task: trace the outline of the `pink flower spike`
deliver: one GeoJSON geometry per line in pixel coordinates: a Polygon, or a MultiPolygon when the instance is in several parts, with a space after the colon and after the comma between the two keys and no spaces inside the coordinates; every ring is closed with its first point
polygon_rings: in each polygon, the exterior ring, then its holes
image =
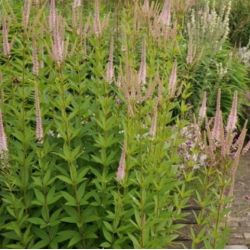
{"type": "Polygon", "coordinates": [[[170,26],[171,20],[171,0],[165,0],[164,4],[163,9],[159,17],[159,20],[163,25],[170,26]]]}
{"type": "Polygon", "coordinates": [[[149,133],[149,135],[153,138],[155,138],[157,130],[157,126],[158,114],[158,99],[154,107],[153,112],[151,127],[149,133]]]}
{"type": "Polygon", "coordinates": [[[10,44],[8,39],[9,35],[9,29],[8,24],[6,18],[6,16],[3,17],[2,29],[3,45],[3,52],[4,56],[9,57],[11,52],[11,44],[10,44]]]}
{"type": "Polygon", "coordinates": [[[1,110],[0,111],[0,154],[6,153],[8,150],[7,142],[7,138],[4,130],[3,118],[1,110]]]}
{"type": "Polygon", "coordinates": [[[243,149],[242,154],[245,155],[250,149],[250,140],[245,147],[243,149]]]}
{"type": "Polygon", "coordinates": [[[35,40],[33,40],[32,47],[32,65],[33,63],[32,71],[34,75],[38,76],[39,74],[40,64],[38,58],[38,52],[37,45],[35,40]]]}
{"type": "Polygon", "coordinates": [[[119,182],[123,181],[125,177],[126,165],[126,145],[123,145],[123,147],[121,157],[119,162],[119,166],[117,170],[116,176],[116,180],[119,182]]]}
{"type": "Polygon", "coordinates": [[[114,72],[113,57],[114,44],[113,37],[111,39],[110,45],[109,58],[106,68],[106,81],[110,83],[111,83],[114,77],[114,72]]]}
{"type": "Polygon", "coordinates": [[[81,0],[74,0],[73,5],[72,7],[75,8],[80,7],[82,4],[81,0]]]}
{"type": "Polygon", "coordinates": [[[231,109],[228,119],[226,130],[227,132],[232,131],[235,129],[236,129],[237,121],[238,120],[237,113],[238,96],[237,91],[235,91],[234,95],[231,109]]]}
{"type": "Polygon", "coordinates": [[[40,4],[40,0],[34,0],[34,5],[39,6],[40,4]]]}
{"type": "Polygon", "coordinates": [[[202,103],[201,107],[199,111],[199,117],[200,121],[203,121],[205,119],[207,110],[207,92],[204,92],[203,97],[202,103]]]}
{"type": "Polygon", "coordinates": [[[170,98],[176,97],[175,96],[177,81],[177,61],[175,61],[173,65],[169,80],[169,87],[168,85],[169,94],[170,98]]]}
{"type": "Polygon", "coordinates": [[[50,2],[50,6],[49,19],[49,27],[51,31],[53,30],[56,24],[56,15],[57,17],[56,11],[56,7],[55,0],[51,0],[50,2]]]}
{"type": "Polygon", "coordinates": [[[30,13],[31,8],[32,0],[26,0],[24,1],[23,14],[23,27],[26,29],[28,26],[29,21],[30,13]]]}
{"type": "Polygon", "coordinates": [[[146,43],[145,38],[142,45],[141,57],[140,70],[139,68],[138,77],[139,83],[145,85],[146,83],[147,66],[146,65],[146,43]]]}
{"type": "Polygon", "coordinates": [[[100,19],[99,1],[100,0],[95,0],[95,6],[94,21],[94,32],[97,37],[99,37],[101,35],[102,31],[100,19]]]}
{"type": "Polygon", "coordinates": [[[217,99],[216,112],[214,120],[214,124],[212,132],[212,138],[218,141],[220,141],[221,137],[221,123],[222,119],[221,104],[221,89],[219,89],[217,95],[217,99]]]}
{"type": "Polygon", "coordinates": [[[149,0],[144,0],[143,9],[146,11],[148,11],[150,7],[149,2],[149,0]]]}
{"type": "Polygon", "coordinates": [[[38,87],[37,85],[35,88],[35,105],[36,121],[36,138],[39,143],[43,143],[44,134],[43,131],[42,121],[41,112],[40,103],[40,99],[38,87]]]}
{"type": "Polygon", "coordinates": [[[56,14],[55,25],[53,28],[53,32],[52,33],[53,37],[52,50],[53,58],[58,65],[62,64],[66,56],[65,46],[64,35],[64,21],[62,17],[56,14]]]}

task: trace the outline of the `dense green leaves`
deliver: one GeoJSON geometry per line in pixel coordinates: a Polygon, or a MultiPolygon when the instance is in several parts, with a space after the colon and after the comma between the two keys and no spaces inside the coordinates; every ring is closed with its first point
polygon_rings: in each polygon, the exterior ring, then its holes
{"type": "MultiPolygon", "coordinates": [[[[28,28],[22,27],[22,4],[4,0],[1,4],[1,12],[8,20],[8,41],[13,40],[10,56],[0,56],[0,111],[3,115],[3,123],[8,143],[7,158],[3,158],[0,151],[0,248],[164,248],[173,246],[183,227],[182,221],[189,215],[184,211],[193,197],[202,209],[195,217],[200,229],[197,233],[192,227],[190,234],[194,246],[222,248],[227,236],[227,230],[214,221],[220,222],[228,212],[224,208],[228,201],[220,192],[227,184],[220,172],[207,172],[207,168],[196,171],[181,168],[180,146],[184,138],[179,131],[193,119],[193,112],[197,111],[203,91],[209,91],[208,113],[212,115],[217,89],[222,87],[222,111],[229,112],[233,90],[246,90],[246,68],[234,57],[229,56],[230,46],[223,45],[222,49],[212,55],[207,55],[192,68],[186,62],[187,44],[186,25],[182,22],[165,37],[164,28],[152,23],[153,18],[145,14],[141,4],[128,1],[105,1],[100,7],[100,21],[104,28],[100,34],[93,29],[94,1],[86,1],[76,10],[66,1],[56,1],[58,14],[63,15],[65,20],[64,44],[67,53],[61,62],[56,60],[52,47],[57,40],[48,23],[49,7],[48,1],[36,1],[42,4],[32,4],[28,28]],[[144,38],[146,42],[146,84],[137,85],[144,38]],[[178,69],[175,96],[170,98],[169,81],[173,64],[176,59],[178,69]],[[112,60],[109,54],[110,40],[114,39],[113,57],[114,73],[112,80],[107,80],[107,64],[112,60]],[[218,77],[218,65],[227,66],[227,71],[223,77],[218,77]],[[39,126],[41,117],[42,141],[38,139],[39,126]],[[112,10],[107,25],[105,19],[108,10],[112,10]],[[38,63],[39,73],[34,71],[38,63]],[[73,12],[80,11],[80,17],[73,12]]],[[[175,18],[182,21],[190,17],[188,12],[177,9],[175,18]]],[[[152,10],[156,16],[162,4],[159,0],[159,6],[152,10]]]]}

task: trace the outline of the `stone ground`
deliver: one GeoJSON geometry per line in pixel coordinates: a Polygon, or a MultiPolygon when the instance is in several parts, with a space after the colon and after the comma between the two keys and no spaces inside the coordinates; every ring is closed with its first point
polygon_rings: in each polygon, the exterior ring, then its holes
{"type": "Polygon", "coordinates": [[[243,158],[240,165],[237,173],[234,194],[234,200],[232,208],[232,211],[230,215],[230,219],[231,237],[228,248],[234,249],[237,248],[241,248],[250,249],[250,154],[249,154],[243,158]]]}

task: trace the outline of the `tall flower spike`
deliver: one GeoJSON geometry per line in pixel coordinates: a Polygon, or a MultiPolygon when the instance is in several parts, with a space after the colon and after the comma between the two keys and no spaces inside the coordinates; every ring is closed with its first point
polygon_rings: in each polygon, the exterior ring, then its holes
{"type": "Polygon", "coordinates": [[[32,71],[34,75],[38,76],[40,67],[40,64],[38,58],[38,50],[37,45],[35,40],[34,38],[32,45],[32,62],[33,64],[32,71]]]}
{"type": "Polygon", "coordinates": [[[56,63],[59,65],[64,61],[65,55],[66,54],[65,52],[64,33],[64,27],[63,18],[60,16],[56,15],[56,20],[55,25],[53,28],[53,38],[52,51],[53,57],[56,63]]]}
{"type": "Polygon", "coordinates": [[[199,111],[199,119],[201,123],[204,119],[205,119],[207,111],[207,92],[204,92],[203,96],[202,103],[201,107],[199,111]]]}
{"type": "Polygon", "coordinates": [[[55,0],[50,0],[50,5],[49,20],[49,27],[51,32],[54,28],[56,24],[57,15],[56,12],[56,7],[55,0]]]}
{"type": "Polygon", "coordinates": [[[174,97],[176,92],[177,78],[177,61],[175,61],[173,65],[169,80],[168,91],[169,89],[169,94],[170,98],[173,98],[174,97]]]}
{"type": "Polygon", "coordinates": [[[147,66],[146,63],[146,40],[144,39],[143,41],[141,55],[141,61],[139,70],[138,75],[138,77],[139,83],[145,85],[146,83],[147,66]]]}
{"type": "Polygon", "coordinates": [[[163,8],[161,13],[159,17],[159,20],[163,25],[170,26],[171,20],[171,0],[165,0],[163,8]]]}
{"type": "Polygon", "coordinates": [[[156,79],[156,80],[158,83],[158,98],[157,96],[158,100],[158,103],[161,104],[163,97],[163,83],[161,79],[160,80],[159,72],[157,72],[156,79]]]}
{"type": "Polygon", "coordinates": [[[9,29],[7,21],[5,15],[2,19],[3,21],[2,25],[2,29],[3,45],[3,52],[4,56],[9,57],[10,55],[11,49],[11,45],[8,40],[9,33],[9,29]]]}
{"type": "Polygon", "coordinates": [[[237,147],[237,150],[234,155],[234,159],[233,164],[231,168],[231,186],[229,191],[229,195],[232,196],[234,191],[235,178],[238,166],[239,166],[240,158],[243,153],[242,148],[244,151],[243,147],[245,139],[247,132],[246,126],[247,126],[248,121],[246,120],[242,130],[238,139],[236,143],[237,147]]]}
{"type": "Polygon", "coordinates": [[[113,57],[114,44],[113,37],[111,38],[110,47],[109,54],[109,58],[106,68],[106,81],[110,83],[111,83],[114,77],[114,72],[113,57]]]}
{"type": "Polygon", "coordinates": [[[222,112],[221,111],[220,120],[220,140],[221,144],[225,143],[225,130],[223,120],[222,112]]]}
{"type": "Polygon", "coordinates": [[[154,107],[153,112],[151,127],[149,133],[149,135],[153,138],[155,138],[157,130],[157,126],[158,112],[158,100],[157,100],[154,107]]]}
{"type": "Polygon", "coordinates": [[[245,155],[250,149],[250,140],[245,147],[243,149],[242,154],[245,155]]]}
{"type": "Polygon", "coordinates": [[[40,101],[39,90],[37,84],[35,87],[35,105],[36,121],[36,138],[39,143],[43,143],[44,134],[43,132],[42,119],[41,114],[40,101]]]}
{"type": "Polygon", "coordinates": [[[44,51],[44,47],[43,46],[39,46],[38,49],[38,54],[39,54],[41,58],[39,62],[39,69],[45,68],[44,67],[44,63],[43,59],[44,51]]]}
{"type": "Polygon", "coordinates": [[[74,0],[73,4],[73,8],[75,8],[80,7],[82,3],[81,0],[74,0]]]}
{"type": "Polygon", "coordinates": [[[206,145],[208,140],[207,151],[207,153],[210,157],[212,160],[213,162],[215,159],[215,155],[214,150],[215,152],[216,147],[215,143],[213,139],[212,133],[210,129],[210,120],[209,122],[207,118],[205,118],[206,133],[204,130],[204,136],[205,142],[204,144],[206,145]],[[206,139],[207,137],[207,141],[206,139]]]}
{"type": "Polygon", "coordinates": [[[7,144],[7,140],[6,135],[4,129],[3,118],[1,110],[0,111],[0,153],[1,155],[7,152],[8,150],[7,144]]]}
{"type": "Polygon", "coordinates": [[[83,32],[83,25],[82,12],[81,8],[82,2],[81,0],[74,0],[72,7],[72,25],[75,29],[76,33],[80,36],[82,36],[83,32]]]}
{"type": "Polygon", "coordinates": [[[26,0],[24,1],[23,14],[23,26],[26,30],[27,29],[29,21],[30,13],[31,8],[32,0],[26,0]]]}
{"type": "Polygon", "coordinates": [[[142,7],[145,12],[148,12],[150,8],[149,1],[150,0],[144,0],[143,6],[142,7]]]}
{"type": "Polygon", "coordinates": [[[34,0],[34,5],[39,6],[40,4],[40,0],[34,0]]]}
{"type": "Polygon", "coordinates": [[[126,143],[124,143],[122,150],[121,159],[120,157],[119,166],[117,170],[116,177],[116,179],[119,183],[120,182],[124,180],[126,172],[126,143]]]}
{"type": "Polygon", "coordinates": [[[95,0],[95,7],[94,22],[94,32],[97,37],[99,37],[100,36],[102,31],[101,27],[100,18],[99,2],[99,0],[95,0]]]}
{"type": "MultiPolygon", "coordinates": [[[[193,28],[192,23],[188,22],[187,26],[188,36],[188,44],[187,55],[186,60],[187,64],[192,64],[196,58],[195,58],[197,54],[197,46],[194,40],[193,35],[193,28]]],[[[192,14],[193,15],[194,15],[193,11],[192,14]]]]}
{"type": "Polygon", "coordinates": [[[222,118],[221,105],[221,89],[219,89],[217,95],[217,99],[216,112],[214,120],[214,124],[212,132],[212,138],[218,141],[220,141],[221,137],[221,122],[222,118]]]}
{"type": "Polygon", "coordinates": [[[238,97],[237,90],[234,94],[231,110],[229,115],[226,129],[227,132],[232,131],[236,128],[237,122],[237,111],[238,97]]]}

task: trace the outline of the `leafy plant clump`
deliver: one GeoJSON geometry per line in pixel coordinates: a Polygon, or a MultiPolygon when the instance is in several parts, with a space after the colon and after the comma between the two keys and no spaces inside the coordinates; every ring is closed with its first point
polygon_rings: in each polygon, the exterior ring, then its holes
{"type": "Polygon", "coordinates": [[[220,29],[216,35],[202,32],[210,28],[201,17],[213,18],[215,26],[228,28],[229,9],[221,14],[207,4],[204,8],[203,2],[187,4],[183,1],[144,2],[116,1],[105,4],[100,1],[54,1],[26,0],[22,4],[3,0],[1,6],[2,40],[0,66],[0,248],[163,248],[176,246],[188,215],[185,211],[193,201],[200,207],[199,214],[195,215],[198,231],[190,227],[189,234],[192,246],[223,247],[227,240],[227,216],[233,190],[234,179],[240,156],[248,151],[250,144],[244,145],[246,124],[241,132],[237,128],[237,112],[241,113],[241,98],[246,87],[244,66],[234,58],[229,56],[230,48],[226,46],[228,30],[220,29]],[[197,123],[191,114],[200,109],[200,95],[204,95],[197,123]],[[214,116],[214,100],[218,91],[217,108],[214,116]],[[185,133],[195,127],[191,137],[185,133]],[[204,52],[204,48],[213,51],[213,55],[204,52]],[[235,73],[233,65],[237,65],[240,70],[235,73]],[[210,97],[203,93],[212,89],[210,97]],[[229,116],[226,129],[223,122],[229,116]],[[210,48],[213,41],[217,48],[210,48]],[[221,95],[226,101],[220,102],[221,95]]]}

